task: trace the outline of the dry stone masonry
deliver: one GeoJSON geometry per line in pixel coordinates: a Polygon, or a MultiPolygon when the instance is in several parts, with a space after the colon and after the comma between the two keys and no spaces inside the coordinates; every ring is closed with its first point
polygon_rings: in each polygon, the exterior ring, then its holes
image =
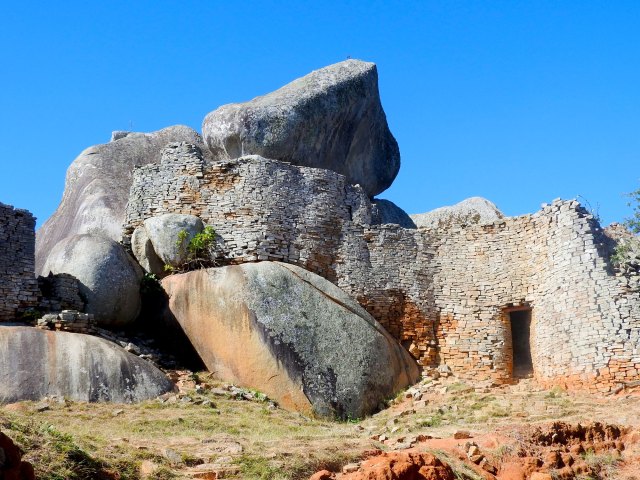
{"type": "Polygon", "coordinates": [[[0,322],[15,320],[28,309],[36,306],[38,299],[38,285],[34,275],[35,225],[35,219],[30,212],[0,203],[0,299],[0,322]]]}
{"type": "Polygon", "coordinates": [[[44,330],[53,330],[96,335],[98,333],[96,321],[93,315],[79,312],[74,310],[63,310],[63,312],[46,314],[37,321],[37,327],[44,330]]]}
{"type": "Polygon", "coordinates": [[[359,301],[379,321],[406,346],[424,368],[447,364],[457,375],[499,384],[512,381],[514,373],[514,351],[523,338],[514,325],[514,312],[525,312],[530,321],[528,338],[533,374],[541,382],[607,392],[620,383],[640,377],[640,291],[637,272],[615,271],[609,259],[614,242],[605,235],[596,221],[575,201],[555,201],[535,214],[476,224],[438,222],[437,228],[404,228],[396,224],[380,224],[381,216],[360,186],[349,184],[345,177],[329,170],[297,166],[256,156],[246,156],[233,160],[206,162],[197,146],[182,142],[168,145],[162,152],[161,162],[135,169],[124,229],[125,245],[146,219],[168,213],[195,215],[214,228],[221,238],[221,265],[267,260],[289,262],[325,277],[359,301]]]}
{"type": "Polygon", "coordinates": [[[85,302],[80,294],[80,284],[77,278],[71,275],[62,273],[56,275],[49,273],[47,277],[39,276],[37,280],[41,296],[39,301],[38,310],[44,312],[59,312],[66,309],[71,310],[83,311],[85,307],[85,302]]]}
{"type": "Polygon", "coordinates": [[[35,219],[30,212],[0,203],[0,322],[10,322],[30,318],[38,312],[60,311],[64,309],[84,310],[84,303],[79,293],[80,287],[77,279],[71,275],[63,274],[35,277],[35,219]]]}

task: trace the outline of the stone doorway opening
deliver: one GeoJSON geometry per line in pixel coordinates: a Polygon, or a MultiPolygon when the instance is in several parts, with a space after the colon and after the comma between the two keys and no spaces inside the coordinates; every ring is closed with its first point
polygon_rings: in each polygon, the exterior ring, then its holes
{"type": "Polygon", "coordinates": [[[530,335],[532,312],[532,308],[519,308],[521,309],[512,310],[508,312],[511,330],[513,357],[513,377],[517,379],[533,377],[533,365],[531,351],[530,335]]]}

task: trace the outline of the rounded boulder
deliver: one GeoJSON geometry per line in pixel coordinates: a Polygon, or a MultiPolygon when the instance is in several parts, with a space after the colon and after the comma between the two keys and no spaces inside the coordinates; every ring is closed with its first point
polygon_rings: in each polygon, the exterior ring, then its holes
{"type": "Polygon", "coordinates": [[[219,159],[231,159],[253,154],[298,165],[332,170],[343,175],[353,184],[360,184],[366,193],[372,197],[388,188],[398,173],[400,165],[399,146],[389,129],[379,96],[376,64],[350,59],[312,72],[268,94],[245,103],[224,105],[207,115],[202,126],[203,137],[212,154],[219,159]]]}
{"type": "Polygon", "coordinates": [[[178,322],[209,370],[227,380],[260,390],[286,408],[333,418],[360,418],[375,411],[379,404],[418,379],[419,373],[415,361],[384,328],[355,301],[330,282],[297,266],[276,262],[261,262],[200,270],[165,278],[162,283],[169,297],[167,320],[178,322]]]}
{"type": "Polygon", "coordinates": [[[65,273],[73,276],[80,281],[80,293],[86,302],[85,311],[93,314],[99,325],[106,327],[124,327],[135,319],[140,309],[140,282],[142,278],[142,271],[133,258],[131,258],[122,245],[108,238],[96,235],[85,234],[72,236],[61,241],[51,250],[43,270],[54,274],[65,273]]]}
{"type": "Polygon", "coordinates": [[[116,344],[95,336],[73,333],[41,330],[33,327],[15,326],[0,326],[0,402],[9,403],[28,400],[36,401],[48,396],[58,396],[80,401],[109,401],[129,403],[150,399],[174,390],[175,386],[161,371],[148,362],[126,351],[116,344]]]}
{"type": "Polygon", "coordinates": [[[144,221],[144,228],[157,256],[163,262],[174,267],[179,267],[187,261],[187,250],[189,242],[195,235],[201,232],[204,228],[203,222],[197,216],[182,214],[175,214],[169,213],[149,218],[144,221]]]}

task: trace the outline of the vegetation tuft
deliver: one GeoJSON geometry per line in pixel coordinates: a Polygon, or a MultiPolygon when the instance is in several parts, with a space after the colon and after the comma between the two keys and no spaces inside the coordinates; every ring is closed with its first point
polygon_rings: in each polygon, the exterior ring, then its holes
{"type": "Polygon", "coordinates": [[[178,234],[176,244],[182,257],[186,259],[182,265],[176,266],[166,264],[163,269],[169,273],[180,273],[196,269],[212,267],[217,265],[216,258],[217,236],[214,228],[210,226],[206,226],[202,232],[198,233],[189,239],[189,235],[187,230],[181,230],[178,234]]]}

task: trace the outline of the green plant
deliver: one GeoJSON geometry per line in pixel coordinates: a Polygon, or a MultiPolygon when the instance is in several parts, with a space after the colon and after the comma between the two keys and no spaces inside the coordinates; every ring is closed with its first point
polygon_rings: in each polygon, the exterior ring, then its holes
{"type": "Polygon", "coordinates": [[[178,232],[176,243],[179,252],[179,256],[185,259],[181,265],[176,266],[168,264],[164,265],[164,271],[170,274],[208,267],[216,265],[216,247],[217,241],[215,229],[210,226],[206,226],[203,231],[199,232],[189,239],[189,233],[184,229],[178,232]]]}
{"type": "Polygon", "coordinates": [[[188,243],[188,254],[195,259],[207,259],[211,257],[216,243],[216,233],[213,227],[209,226],[206,226],[203,231],[195,235],[188,243]]]}
{"type": "Polygon", "coordinates": [[[151,273],[145,273],[141,279],[140,288],[140,293],[143,295],[147,295],[159,292],[163,290],[158,278],[155,274],[151,273]]]}
{"type": "Polygon", "coordinates": [[[245,454],[240,457],[236,460],[236,463],[240,468],[242,474],[242,478],[261,480],[269,480],[277,478],[282,473],[279,467],[274,465],[267,459],[263,457],[249,455],[245,454]]]}
{"type": "Polygon", "coordinates": [[[615,472],[615,468],[621,460],[617,457],[610,453],[596,453],[591,449],[589,449],[582,455],[585,462],[592,471],[592,476],[594,474],[596,479],[601,479],[612,478],[611,474],[615,472]]]}
{"type": "Polygon", "coordinates": [[[629,253],[632,251],[632,247],[630,243],[621,239],[615,246],[612,253],[610,257],[611,262],[616,266],[620,266],[627,262],[629,253]]]}
{"type": "Polygon", "coordinates": [[[562,388],[558,386],[555,386],[545,394],[544,398],[548,399],[552,399],[561,397],[565,395],[566,393],[562,388]]]}
{"type": "Polygon", "coordinates": [[[188,237],[188,233],[187,230],[183,229],[183,230],[179,231],[177,236],[176,245],[176,246],[179,250],[181,254],[185,254],[188,243],[187,241],[188,237]]]}
{"type": "Polygon", "coordinates": [[[626,219],[624,223],[627,228],[629,228],[632,232],[637,234],[640,233],[640,188],[636,190],[627,194],[627,196],[631,199],[627,205],[633,208],[633,216],[626,219]]]}
{"type": "Polygon", "coordinates": [[[443,419],[443,415],[439,413],[436,413],[431,416],[420,419],[417,424],[419,428],[425,428],[438,427],[442,425],[443,419]]]}
{"type": "Polygon", "coordinates": [[[349,414],[347,414],[346,418],[344,418],[343,422],[350,424],[359,424],[362,420],[361,418],[357,417],[353,417],[349,414]]]}

